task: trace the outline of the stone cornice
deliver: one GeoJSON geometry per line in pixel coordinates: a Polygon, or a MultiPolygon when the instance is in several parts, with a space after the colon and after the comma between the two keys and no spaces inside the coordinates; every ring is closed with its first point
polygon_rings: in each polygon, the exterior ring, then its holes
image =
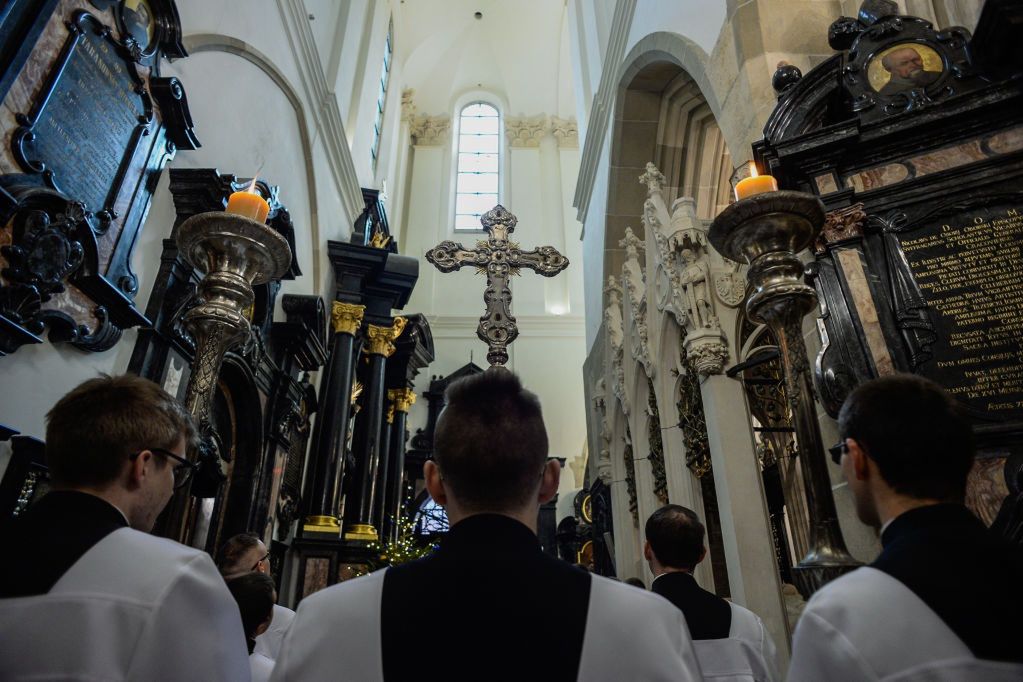
{"type": "Polygon", "coordinates": [[[303,88],[317,127],[327,152],[326,156],[350,224],[354,223],[364,208],[361,188],[350,152],[336,96],[328,85],[312,32],[309,19],[310,13],[302,0],[276,0],[292,51],[299,66],[299,72],[303,88]]]}
{"type": "Polygon", "coordinates": [[[581,157],[579,174],[573,204],[577,209],[577,218],[584,226],[589,206],[601,151],[607,134],[613,103],[618,87],[617,79],[620,65],[625,55],[625,51],[637,0],[617,0],[611,26],[606,53],[601,72],[601,79],[592,105],[581,157]]]}

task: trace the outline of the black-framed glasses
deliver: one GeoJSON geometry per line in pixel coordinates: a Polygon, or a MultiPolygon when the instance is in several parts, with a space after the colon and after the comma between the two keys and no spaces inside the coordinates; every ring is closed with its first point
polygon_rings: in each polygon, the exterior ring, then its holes
{"type": "Polygon", "coordinates": [[[268,560],[270,556],[269,550],[263,557],[256,562],[250,570],[254,572],[259,570],[260,564],[268,560]]]}
{"type": "Polygon", "coordinates": [[[134,460],[144,451],[149,451],[163,456],[173,461],[174,489],[179,489],[185,486],[198,468],[198,465],[174,453],[164,449],[158,448],[148,448],[133,454],[129,459],[134,460]]]}
{"type": "Polygon", "coordinates": [[[841,458],[848,450],[846,443],[846,438],[828,449],[833,462],[837,465],[841,466],[841,458]]]}

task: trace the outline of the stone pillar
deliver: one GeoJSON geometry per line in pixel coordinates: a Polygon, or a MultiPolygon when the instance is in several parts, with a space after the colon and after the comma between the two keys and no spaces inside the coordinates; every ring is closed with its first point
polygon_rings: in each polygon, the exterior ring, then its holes
{"type": "Polygon", "coordinates": [[[749,418],[744,408],[745,396],[741,382],[719,374],[706,376],[701,386],[710,449],[732,600],[748,608],[761,617],[779,650],[782,668],[787,664],[789,634],[775,556],[775,548],[749,418]]]}
{"type": "Polygon", "coordinates": [[[302,534],[325,534],[337,537],[340,532],[340,484],[344,473],[345,453],[348,432],[352,385],[355,371],[355,362],[361,343],[357,337],[364,313],[365,306],[335,301],[331,311],[332,338],[329,358],[320,388],[320,412],[314,426],[313,445],[305,496],[308,501],[307,514],[301,529],[302,534]]]}
{"type": "Polygon", "coordinates": [[[393,407],[393,422],[391,426],[390,449],[390,471],[385,491],[385,516],[384,529],[385,535],[393,540],[397,538],[401,517],[404,511],[402,507],[404,500],[404,469],[406,445],[406,428],[408,412],[416,400],[416,393],[410,388],[388,390],[388,397],[393,407]]]}
{"type": "Polygon", "coordinates": [[[394,341],[403,331],[406,322],[404,317],[395,317],[390,328],[371,324],[367,326],[367,342],[363,352],[368,356],[369,365],[366,374],[364,406],[357,425],[353,450],[356,458],[357,472],[352,492],[353,499],[346,501],[346,525],[343,536],[346,541],[371,542],[380,539],[377,530],[373,523],[374,502],[377,491],[376,483],[380,454],[382,427],[384,422],[385,374],[386,359],[395,351],[394,341]]]}

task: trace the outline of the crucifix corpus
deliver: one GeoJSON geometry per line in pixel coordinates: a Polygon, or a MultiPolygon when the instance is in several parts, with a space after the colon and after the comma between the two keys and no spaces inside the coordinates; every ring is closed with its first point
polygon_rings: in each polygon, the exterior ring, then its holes
{"type": "Polygon", "coordinates": [[[509,286],[509,276],[520,274],[521,268],[526,268],[546,277],[553,277],[570,265],[568,260],[552,246],[542,246],[530,251],[522,251],[517,243],[507,240],[517,224],[517,218],[499,204],[481,216],[481,223],[489,238],[478,241],[474,250],[468,250],[459,243],[448,240],[441,243],[426,253],[426,259],[444,273],[453,272],[465,266],[475,266],[478,274],[486,273],[488,282],[483,296],[487,311],[481,316],[476,335],[489,346],[487,357],[491,367],[503,367],[509,359],[507,347],[519,336],[516,321],[511,312],[512,295],[509,286]]]}

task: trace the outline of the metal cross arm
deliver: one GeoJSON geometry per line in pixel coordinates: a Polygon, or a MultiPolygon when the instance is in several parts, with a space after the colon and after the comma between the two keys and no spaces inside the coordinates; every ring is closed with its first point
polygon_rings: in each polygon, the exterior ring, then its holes
{"type": "Polygon", "coordinates": [[[514,231],[518,219],[502,206],[497,205],[481,217],[481,223],[489,238],[478,241],[474,250],[452,241],[444,241],[426,253],[427,260],[443,272],[452,272],[466,266],[475,266],[478,274],[486,273],[487,284],[484,294],[486,310],[477,329],[477,336],[489,346],[487,358],[491,366],[504,366],[508,360],[507,346],[519,336],[516,321],[511,312],[512,297],[509,282],[510,276],[519,275],[523,267],[546,277],[554,277],[569,265],[569,260],[552,246],[543,246],[524,252],[517,243],[508,241],[508,235],[514,231]]]}

